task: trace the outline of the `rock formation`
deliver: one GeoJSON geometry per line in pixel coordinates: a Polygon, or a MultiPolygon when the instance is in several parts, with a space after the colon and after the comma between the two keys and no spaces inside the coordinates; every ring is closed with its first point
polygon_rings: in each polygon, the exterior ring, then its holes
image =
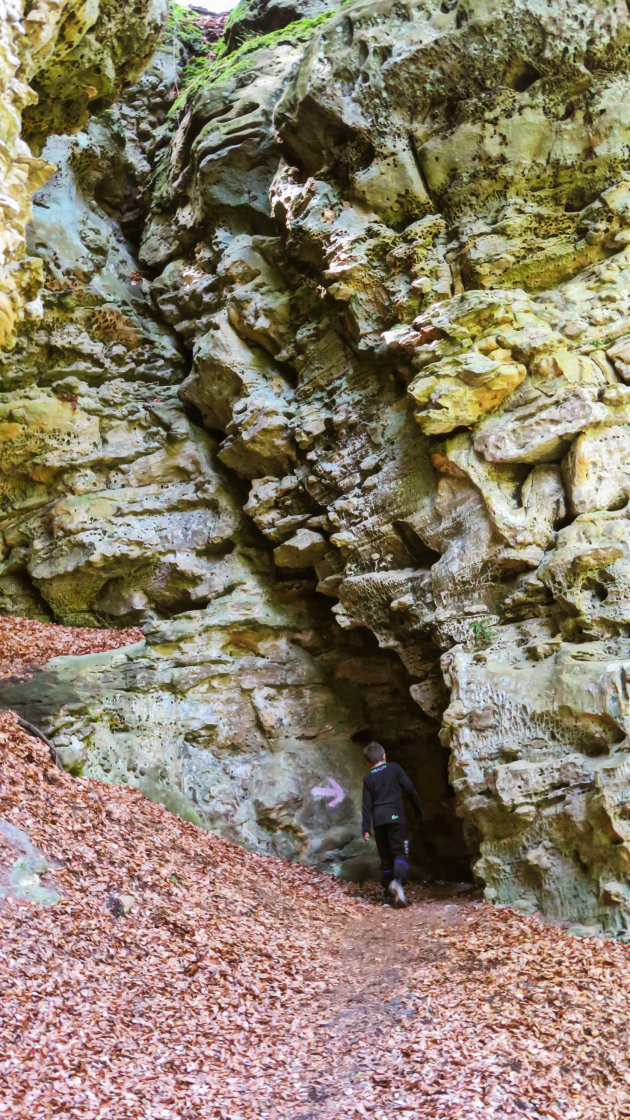
{"type": "Polygon", "coordinates": [[[123,77],[141,70],[156,40],[166,13],[166,0],[136,0],[122,12],[115,0],[42,0],[25,4],[23,0],[2,0],[0,7],[0,72],[3,91],[1,116],[2,140],[2,192],[0,198],[0,348],[6,348],[13,342],[15,325],[24,320],[32,323],[39,315],[38,289],[42,272],[38,259],[24,256],[25,227],[30,215],[30,197],[53,170],[46,162],[31,155],[27,139],[38,149],[43,138],[54,131],[71,131],[87,121],[89,103],[103,107],[120,91],[123,77]]]}
{"type": "MultiPolygon", "coordinates": [[[[447,809],[445,767],[433,726],[414,705],[394,654],[382,656],[375,642],[344,635],[305,575],[311,559],[299,560],[297,578],[277,580],[272,547],[244,511],[248,488],[217,457],[217,432],[205,429],[200,413],[181,401],[179,391],[189,372],[185,330],[173,322],[167,299],[156,294],[132,253],[148,210],[154,162],[173,129],[167,114],[192,45],[171,27],[167,42],[123,102],[91,122],[85,133],[48,141],[45,155],[59,170],[37,196],[28,244],[43,266],[42,317],[36,329],[21,332],[11,352],[0,354],[6,422],[20,428],[6,437],[0,484],[4,499],[0,514],[6,547],[0,571],[0,601],[4,610],[80,625],[147,623],[147,644],[122,654],[56,660],[48,673],[6,697],[45,724],[66,764],[75,771],[133,784],[186,816],[250,845],[360,874],[371,862],[356,834],[363,760],[352,735],[371,727],[429,763],[428,797],[434,823],[422,856],[422,866],[461,865],[459,834],[447,809]]],[[[202,275],[205,284],[191,296],[198,313],[211,295],[212,277],[202,275]]],[[[199,280],[193,263],[188,279],[199,280]]]]}
{"type": "Polygon", "coordinates": [[[350,0],[335,13],[317,0],[297,8],[280,2],[239,4],[218,47],[186,45],[172,23],[168,43],[125,99],[72,140],[54,140],[44,154],[63,168],[39,196],[29,250],[45,263],[44,320],[38,329],[19,327],[16,347],[2,358],[2,525],[6,549],[0,580],[3,607],[88,624],[147,622],[147,643],[84,662],[62,658],[11,701],[38,707],[61,749],[88,773],[129,781],[242,842],[359,872],[363,856],[353,839],[360,774],[359,731],[379,735],[428,792],[419,864],[449,872],[469,856],[491,899],[626,935],[630,927],[629,848],[630,496],[630,189],[625,95],[630,84],[630,13],[622,0],[408,0],[350,0]],[[331,778],[348,794],[330,811],[310,791],[331,778]],[[449,812],[446,759],[465,838],[449,812]]]}

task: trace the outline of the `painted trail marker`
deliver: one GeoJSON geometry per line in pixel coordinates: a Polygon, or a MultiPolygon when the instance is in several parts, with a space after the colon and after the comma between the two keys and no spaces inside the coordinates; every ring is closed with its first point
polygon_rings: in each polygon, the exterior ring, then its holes
{"type": "Polygon", "coordinates": [[[328,802],[327,807],[332,808],[340,804],[345,798],[345,792],[335,779],[327,778],[328,785],[325,787],[313,787],[311,791],[314,798],[318,799],[332,797],[328,802]]]}

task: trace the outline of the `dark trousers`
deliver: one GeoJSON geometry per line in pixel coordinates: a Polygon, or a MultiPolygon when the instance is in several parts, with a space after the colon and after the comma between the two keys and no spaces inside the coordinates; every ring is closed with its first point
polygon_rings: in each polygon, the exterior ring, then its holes
{"type": "Polygon", "coordinates": [[[374,833],[381,864],[382,884],[385,890],[393,878],[404,884],[407,879],[409,866],[408,862],[409,848],[405,823],[395,822],[374,826],[374,833]]]}

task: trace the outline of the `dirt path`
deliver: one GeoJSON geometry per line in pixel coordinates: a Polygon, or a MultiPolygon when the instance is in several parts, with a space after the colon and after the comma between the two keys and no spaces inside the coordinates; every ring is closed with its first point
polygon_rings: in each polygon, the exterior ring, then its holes
{"type": "Polygon", "coordinates": [[[353,1101],[358,1092],[364,1098],[374,1083],[389,1098],[390,1114],[414,1116],[413,1104],[408,1111],[406,1094],[386,1065],[380,1078],[374,1072],[383,1053],[389,1061],[391,1048],[411,1020],[423,1012],[424,994],[410,986],[411,969],[415,960],[430,961],[436,959],[435,932],[460,921],[460,906],[456,903],[417,903],[403,912],[375,905],[358,912],[338,938],[330,942],[330,973],[336,977],[319,1009],[319,1024],[316,1034],[317,1043],[311,1050],[312,1067],[304,1071],[304,1083],[310,1105],[296,1115],[295,1120],[338,1118],[340,1101],[353,1101]]]}
{"type": "Polygon", "coordinates": [[[328,929],[328,939],[323,955],[328,983],[313,994],[292,1023],[304,1104],[289,1109],[276,1098],[287,1078],[281,1055],[269,1093],[260,1092],[260,1115],[278,1120],[339,1120],[364,1116],[379,1120],[463,1120],[518,1117],[556,1120],[621,1120],[630,1116],[630,1041],[627,1009],[630,957],[625,947],[599,941],[581,942],[550,926],[465,898],[425,900],[427,893],[411,887],[412,907],[396,912],[357,898],[353,912],[328,929]]]}

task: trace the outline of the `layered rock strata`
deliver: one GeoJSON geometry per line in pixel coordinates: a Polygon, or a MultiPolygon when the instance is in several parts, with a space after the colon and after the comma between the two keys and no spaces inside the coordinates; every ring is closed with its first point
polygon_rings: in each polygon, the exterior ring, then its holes
{"type": "MultiPolygon", "coordinates": [[[[353,860],[350,801],[324,824],[308,789],[319,771],[356,790],[361,776],[353,735],[362,729],[380,735],[430,791],[425,839],[438,838],[442,865],[469,850],[490,898],[627,935],[629,917],[627,559],[630,221],[625,95],[630,79],[630,18],[626,3],[458,0],[399,3],[353,0],[335,14],[314,2],[298,14],[289,4],[239,6],[213,59],[198,61],[192,82],[165,122],[158,78],[157,149],[140,144],[127,107],[100,121],[68,153],[94,245],[96,224],[108,246],[78,296],[46,304],[65,345],[45,359],[24,332],[19,366],[6,362],[3,382],[12,424],[17,403],[69,393],[69,440],[81,436],[86,475],[40,435],[46,477],[24,483],[33,512],[25,539],[10,536],[21,462],[8,459],[6,575],[54,615],[71,621],[151,619],[148,644],[87,668],[72,693],[76,663],[58,665],[42,687],[49,724],[68,749],[88,741],[87,770],[176,791],[205,820],[251,843],[310,859],[353,860]],[[139,286],[101,290],[132,270],[116,228],[138,243],[139,286]],[[440,753],[447,760],[467,843],[449,821],[440,753]],[[127,317],[108,341],[88,310],[105,306],[127,317]],[[122,199],[121,181],[143,188],[133,207],[122,199]],[[110,175],[99,170],[116,134],[117,155],[110,175]],[[257,774],[268,774],[278,797],[259,794],[257,774]],[[379,682],[378,704],[370,703],[367,664],[379,682]],[[116,446],[128,448],[125,470],[112,468],[116,446]]],[[[50,273],[56,266],[48,234],[40,240],[50,273]]]]}
{"type": "MultiPolygon", "coordinates": [[[[257,850],[305,860],[347,875],[365,875],[371,868],[371,853],[359,838],[360,748],[350,738],[366,721],[395,738],[406,734],[410,743],[423,742],[423,722],[407,713],[407,726],[393,725],[381,708],[393,703],[398,712],[405,711],[405,695],[396,695],[392,665],[364,646],[341,645],[328,618],[309,599],[281,589],[250,571],[236,589],[218,595],[206,608],[151,625],[145,642],[113,653],[57,658],[31,681],[1,687],[2,699],[44,726],[53,737],[59,760],[75,773],[136,786],[180,815],[257,850]]],[[[448,833],[414,853],[419,867],[437,867],[436,844],[455,866],[458,852],[450,849],[448,833]]]]}
{"type": "MultiPolygon", "coordinates": [[[[0,569],[0,601],[4,609],[78,625],[147,623],[147,643],[124,654],[64,659],[19,689],[4,689],[5,698],[53,734],[60,758],[75,771],[136,785],[179,812],[254,847],[320,863],[349,875],[365,873],[374,857],[356,838],[362,770],[361,747],[351,737],[374,728],[416,759],[422,753],[432,777],[426,790],[434,826],[417,850],[421,868],[461,867],[461,843],[448,808],[445,769],[432,725],[413,704],[395,658],[340,631],[304,574],[277,582],[272,547],[243,512],[248,488],[217,458],[217,433],[204,429],[201,414],[179,399],[189,371],[185,330],[150,284],[132,253],[148,209],[154,163],[172,128],[167,116],[184,66],[191,64],[190,43],[180,41],[172,20],[168,39],[126,99],[73,138],[49,141],[44,153],[59,169],[37,198],[28,244],[43,264],[42,319],[36,330],[21,331],[12,352],[0,356],[6,429],[0,483],[4,552],[0,569]]],[[[189,294],[197,314],[211,295],[213,278],[189,294]]],[[[199,275],[194,265],[187,274],[196,285],[199,275]]]]}
{"type": "Polygon", "coordinates": [[[236,47],[193,87],[182,106],[172,147],[163,160],[141,246],[141,260],[155,275],[152,288],[192,350],[192,370],[181,391],[209,427],[225,433],[218,457],[251,485],[246,510],[274,547],[275,564],[288,578],[313,568],[342,628],[369,627],[383,647],[397,652],[410,676],[412,697],[430,718],[440,718],[461,814],[490,897],[563,917],[581,917],[618,933],[627,929],[627,702],[625,696],[627,609],[624,568],[626,400],[628,188],[624,106],[630,24],[626,4],[416,3],[402,6],[361,0],[318,24],[294,24],[236,47]],[[191,289],[215,280],[201,317],[191,313],[191,289]]]}

